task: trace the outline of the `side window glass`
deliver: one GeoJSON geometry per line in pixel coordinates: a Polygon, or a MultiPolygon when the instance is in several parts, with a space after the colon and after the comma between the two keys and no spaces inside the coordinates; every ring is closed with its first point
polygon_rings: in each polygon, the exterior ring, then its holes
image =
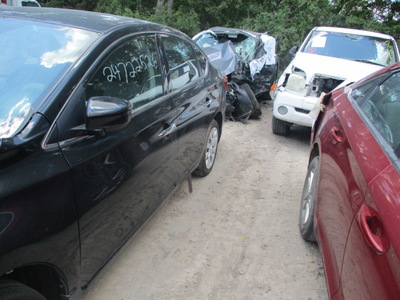
{"type": "Polygon", "coordinates": [[[163,94],[161,69],[159,55],[154,37],[140,37],[125,43],[112,53],[100,67],[92,78],[87,86],[87,98],[95,96],[109,96],[121,98],[130,101],[134,108],[141,106],[155,99],[163,94]]]}
{"type": "Polygon", "coordinates": [[[383,76],[380,76],[370,81],[359,86],[352,91],[351,94],[352,99],[359,105],[362,105],[363,103],[366,99],[366,97],[372,90],[375,87],[383,80],[383,76]]]}
{"type": "Polygon", "coordinates": [[[198,64],[196,56],[190,43],[186,41],[176,37],[167,36],[169,37],[162,36],[162,40],[166,54],[167,60],[169,67],[170,82],[172,90],[176,90],[194,81],[200,77],[198,64]]]}
{"type": "Polygon", "coordinates": [[[395,151],[400,144],[400,124],[399,120],[400,112],[400,73],[396,73],[390,77],[377,87],[373,92],[366,103],[363,105],[362,109],[373,124],[380,133],[392,147],[395,151]]]}

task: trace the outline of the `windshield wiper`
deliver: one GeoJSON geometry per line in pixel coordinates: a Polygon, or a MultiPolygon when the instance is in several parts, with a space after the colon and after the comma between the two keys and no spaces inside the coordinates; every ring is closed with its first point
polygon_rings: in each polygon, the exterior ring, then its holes
{"type": "Polygon", "coordinates": [[[364,59],[355,59],[357,60],[353,60],[355,61],[368,63],[381,66],[386,67],[386,65],[372,61],[364,59]]]}

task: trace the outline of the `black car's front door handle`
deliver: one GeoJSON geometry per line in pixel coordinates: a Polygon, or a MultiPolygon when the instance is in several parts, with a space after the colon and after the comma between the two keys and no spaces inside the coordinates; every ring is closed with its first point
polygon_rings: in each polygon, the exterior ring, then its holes
{"type": "Polygon", "coordinates": [[[169,126],[163,130],[159,133],[159,137],[165,137],[169,135],[170,134],[175,131],[176,127],[177,127],[175,123],[171,124],[165,124],[169,126]]]}

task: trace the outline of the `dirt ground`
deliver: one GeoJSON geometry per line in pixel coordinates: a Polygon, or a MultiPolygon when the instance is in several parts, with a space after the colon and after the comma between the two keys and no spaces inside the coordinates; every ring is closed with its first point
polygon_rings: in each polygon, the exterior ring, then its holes
{"type": "Polygon", "coordinates": [[[189,193],[188,185],[184,183],[176,193],[169,198],[149,222],[135,235],[92,283],[86,291],[85,300],[188,299],[227,299],[231,300],[264,299],[328,299],[321,260],[317,246],[303,241],[298,230],[298,220],[299,202],[307,166],[310,130],[306,128],[296,127],[288,138],[272,135],[271,128],[272,101],[260,102],[263,114],[259,120],[251,120],[245,125],[239,122],[226,121],[213,172],[207,178],[193,178],[193,193],[189,193]]]}

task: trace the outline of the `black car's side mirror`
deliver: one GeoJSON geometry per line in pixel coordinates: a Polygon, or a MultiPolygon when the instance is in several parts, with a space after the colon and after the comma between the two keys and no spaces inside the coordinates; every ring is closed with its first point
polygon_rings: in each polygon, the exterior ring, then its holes
{"type": "Polygon", "coordinates": [[[293,58],[298,51],[299,50],[299,46],[295,46],[291,48],[288,53],[289,53],[289,55],[293,58]]]}
{"type": "Polygon", "coordinates": [[[106,96],[97,96],[89,99],[87,104],[86,127],[87,130],[97,130],[102,129],[106,132],[114,131],[123,128],[130,122],[131,118],[131,110],[132,112],[131,104],[126,100],[118,98],[106,96]]]}

